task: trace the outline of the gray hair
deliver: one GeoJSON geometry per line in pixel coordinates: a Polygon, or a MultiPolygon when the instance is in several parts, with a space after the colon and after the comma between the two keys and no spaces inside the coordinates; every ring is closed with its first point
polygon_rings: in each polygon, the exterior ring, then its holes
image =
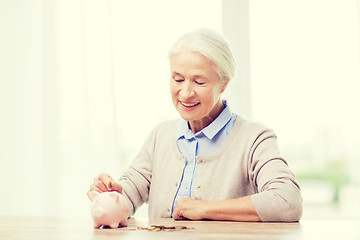
{"type": "Polygon", "coordinates": [[[233,56],[231,48],[229,44],[222,35],[212,29],[202,28],[190,32],[179,38],[175,43],[169,52],[168,56],[169,58],[176,53],[180,52],[184,48],[188,48],[199,53],[215,64],[217,67],[217,72],[221,80],[227,83],[233,78],[235,77],[236,65],[235,60],[233,56]]]}

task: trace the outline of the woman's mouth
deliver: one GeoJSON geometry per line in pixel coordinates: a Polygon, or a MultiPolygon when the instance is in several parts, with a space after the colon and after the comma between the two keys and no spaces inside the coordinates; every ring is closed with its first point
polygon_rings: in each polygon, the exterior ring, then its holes
{"type": "Polygon", "coordinates": [[[200,102],[194,103],[192,103],[188,102],[190,103],[182,102],[180,100],[180,102],[183,106],[187,108],[191,108],[196,106],[200,104],[200,102]]]}

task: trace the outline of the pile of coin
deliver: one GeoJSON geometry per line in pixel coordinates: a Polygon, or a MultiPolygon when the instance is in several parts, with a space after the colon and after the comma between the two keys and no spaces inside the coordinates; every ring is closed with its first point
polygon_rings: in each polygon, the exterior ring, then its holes
{"type": "Polygon", "coordinates": [[[155,225],[150,225],[152,226],[144,227],[137,227],[137,229],[152,231],[156,232],[157,231],[178,231],[186,229],[192,229],[194,228],[189,228],[185,226],[171,226],[155,225]]]}

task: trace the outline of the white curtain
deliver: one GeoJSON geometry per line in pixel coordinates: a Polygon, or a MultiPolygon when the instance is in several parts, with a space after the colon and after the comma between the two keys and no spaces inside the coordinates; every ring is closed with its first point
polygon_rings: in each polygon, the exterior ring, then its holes
{"type": "Polygon", "coordinates": [[[190,30],[199,27],[211,27],[221,31],[221,1],[146,1],[46,0],[18,0],[6,1],[0,0],[0,110],[0,200],[0,215],[89,215],[90,204],[85,194],[93,178],[102,171],[118,177],[138,151],[146,136],[157,123],[178,116],[172,106],[168,85],[168,73],[167,52],[177,37],[190,30]],[[205,3],[208,10],[202,11],[205,3]]]}
{"type": "Polygon", "coordinates": [[[87,30],[85,26],[94,25],[90,21],[82,1],[42,1],[38,0],[24,1],[1,1],[1,24],[6,29],[1,38],[2,61],[1,92],[1,180],[2,184],[0,213],[5,214],[15,214],[48,215],[69,214],[86,209],[86,190],[92,179],[99,171],[121,170],[120,151],[120,134],[115,122],[114,83],[109,42],[109,4],[99,4],[96,14],[99,24],[87,30]]]}

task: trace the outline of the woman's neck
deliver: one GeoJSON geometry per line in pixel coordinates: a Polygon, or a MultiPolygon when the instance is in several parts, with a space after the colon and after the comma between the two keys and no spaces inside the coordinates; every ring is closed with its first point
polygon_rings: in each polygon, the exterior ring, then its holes
{"type": "Polygon", "coordinates": [[[200,131],[209,125],[218,117],[225,107],[224,106],[221,100],[214,106],[214,107],[209,114],[203,118],[199,120],[189,121],[189,126],[191,130],[194,134],[200,131]]]}

